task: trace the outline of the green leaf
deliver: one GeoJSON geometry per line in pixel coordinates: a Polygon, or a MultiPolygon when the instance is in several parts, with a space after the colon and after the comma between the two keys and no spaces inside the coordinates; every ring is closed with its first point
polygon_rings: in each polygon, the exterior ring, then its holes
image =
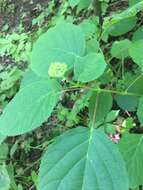
{"type": "MultiPolygon", "coordinates": [[[[27,70],[24,75],[23,79],[22,79],[20,87],[21,89],[32,83],[34,83],[42,80],[42,78],[34,73],[32,70],[27,70]]],[[[47,78],[48,80],[48,77],[47,78]]]]}
{"type": "Polygon", "coordinates": [[[133,35],[132,41],[134,41],[143,40],[143,27],[142,25],[139,29],[138,27],[138,31],[137,29],[133,35]]]}
{"type": "Polygon", "coordinates": [[[124,59],[129,56],[129,54],[128,50],[131,43],[131,41],[127,39],[126,39],[119,41],[115,41],[112,46],[111,51],[112,58],[113,57],[115,57],[122,60],[123,59],[124,59]]]}
{"type": "Polygon", "coordinates": [[[99,42],[94,38],[90,39],[86,42],[86,54],[93,53],[98,53],[99,51],[100,45],[99,47],[99,42]]]}
{"type": "Polygon", "coordinates": [[[132,26],[134,26],[134,21],[133,23],[132,18],[136,18],[137,21],[137,17],[134,17],[138,14],[137,13],[143,10],[143,1],[141,1],[139,2],[133,6],[130,7],[124,11],[118,14],[112,14],[112,16],[107,17],[104,22],[103,24],[103,28],[102,39],[106,40],[108,33],[113,29],[113,30],[117,31],[117,28],[114,27],[118,25],[119,33],[123,32],[121,31],[126,31],[128,29],[132,26]],[[119,25],[120,27],[122,22],[122,26],[126,27],[124,29],[120,28],[119,27],[119,25]],[[129,21],[129,25],[128,27],[128,22],[126,21],[129,21]],[[125,21],[123,22],[121,21],[125,21]]]}
{"type": "Polygon", "coordinates": [[[80,26],[85,35],[86,38],[88,39],[92,37],[94,34],[94,38],[95,37],[98,31],[98,27],[97,26],[93,21],[94,20],[88,19],[86,19],[82,21],[79,26],[80,26]]]}
{"type": "Polygon", "coordinates": [[[109,34],[112,36],[119,36],[124,34],[132,30],[135,26],[137,21],[137,17],[131,17],[124,19],[112,25],[112,28],[111,26],[109,34]]]}
{"type": "Polygon", "coordinates": [[[135,134],[126,134],[126,135],[122,137],[121,141],[119,143],[119,148],[125,161],[127,170],[128,172],[130,188],[133,188],[138,187],[138,186],[143,184],[143,149],[142,151],[143,143],[143,135],[135,134]]]}
{"type": "Polygon", "coordinates": [[[48,70],[51,64],[56,62],[60,63],[64,63],[67,64],[70,70],[73,66],[74,61],[76,56],[83,56],[83,55],[85,51],[85,37],[82,31],[79,26],[76,26],[72,24],[63,22],[50,29],[38,39],[34,46],[31,56],[31,67],[34,72],[42,77],[47,77],[48,75],[48,70]]]}
{"type": "Polygon", "coordinates": [[[0,144],[0,161],[2,161],[7,160],[9,151],[8,144],[4,143],[0,144]]]}
{"type": "Polygon", "coordinates": [[[80,1],[81,0],[79,0],[69,0],[70,5],[72,8],[76,6],[76,4],[77,6],[80,1]]]}
{"type": "Polygon", "coordinates": [[[104,58],[103,54],[99,53],[90,53],[84,57],[77,57],[74,66],[74,74],[75,80],[79,81],[84,83],[92,81],[98,78],[103,74],[106,67],[107,66],[105,61],[104,58]]]}
{"type": "Polygon", "coordinates": [[[5,136],[0,133],[0,145],[6,138],[6,136],[5,136]]]}
{"type": "Polygon", "coordinates": [[[102,122],[107,115],[110,110],[112,107],[112,102],[113,104],[112,100],[113,102],[112,95],[109,93],[93,93],[93,94],[90,100],[89,104],[89,108],[90,120],[93,121],[94,121],[94,110],[96,110],[96,114],[95,123],[100,122],[102,122]]]}
{"type": "Polygon", "coordinates": [[[9,104],[5,108],[3,113],[0,118],[0,132],[4,135],[10,136],[15,135],[19,135],[25,133],[34,129],[40,126],[51,114],[58,100],[60,93],[60,87],[58,83],[56,81],[52,80],[47,80],[42,79],[41,81],[36,81],[32,83],[31,83],[20,90],[9,104]]]}
{"type": "Polygon", "coordinates": [[[143,97],[141,97],[139,101],[137,112],[137,115],[139,120],[142,126],[143,122],[143,97]]]}
{"type": "Polygon", "coordinates": [[[79,4],[78,5],[77,10],[78,14],[81,10],[85,9],[89,9],[88,8],[90,5],[92,1],[93,0],[80,0],[79,4]]]}
{"type": "Polygon", "coordinates": [[[48,190],[46,189],[55,190],[62,190],[66,189],[71,190],[94,190],[117,190],[121,189],[124,190],[128,190],[128,183],[126,171],[124,165],[122,158],[117,149],[116,145],[112,143],[102,131],[98,130],[91,130],[86,128],[78,127],[80,128],[73,129],[57,138],[53,144],[49,146],[45,154],[42,159],[42,162],[40,167],[39,182],[39,190],[48,190]]]}
{"type": "Polygon", "coordinates": [[[122,124],[123,130],[122,131],[125,135],[125,133],[129,133],[130,129],[134,127],[134,119],[132,117],[128,117],[127,120],[126,118],[122,124]]]}
{"type": "Polygon", "coordinates": [[[109,112],[107,116],[105,121],[107,122],[111,122],[115,120],[118,116],[119,112],[119,110],[113,110],[109,112]]]}
{"type": "Polygon", "coordinates": [[[135,97],[127,95],[117,95],[116,94],[115,99],[117,103],[123,110],[132,111],[136,111],[138,103],[138,97],[135,97]]]}
{"type": "Polygon", "coordinates": [[[129,53],[134,62],[140,66],[140,68],[142,68],[143,70],[143,52],[142,54],[143,50],[143,40],[137,40],[139,41],[132,42],[132,43],[129,48],[129,53]]]}
{"type": "Polygon", "coordinates": [[[139,99],[139,95],[140,97],[143,93],[143,84],[142,86],[143,80],[143,75],[141,74],[139,75],[132,75],[124,81],[124,83],[126,86],[126,91],[127,93],[131,93],[135,95],[134,96],[128,95],[117,95],[116,94],[115,99],[117,103],[122,109],[130,111],[136,111],[138,105],[139,99]]]}
{"type": "Polygon", "coordinates": [[[104,130],[106,134],[111,135],[112,134],[116,134],[116,129],[115,125],[114,125],[110,123],[106,123],[104,126],[104,130]]]}
{"type": "Polygon", "coordinates": [[[132,6],[142,1],[143,0],[129,0],[129,6],[132,6]]]}
{"type": "Polygon", "coordinates": [[[9,190],[10,186],[10,179],[7,171],[5,167],[6,166],[0,166],[0,190],[9,190]]]}

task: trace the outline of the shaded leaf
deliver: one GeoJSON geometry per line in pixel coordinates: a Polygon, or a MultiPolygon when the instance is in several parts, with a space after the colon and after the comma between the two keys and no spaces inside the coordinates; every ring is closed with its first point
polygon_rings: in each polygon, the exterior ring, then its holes
{"type": "Polygon", "coordinates": [[[126,95],[117,95],[116,94],[115,99],[117,103],[122,109],[130,111],[136,111],[137,107],[138,107],[139,97],[139,96],[143,94],[143,84],[142,86],[143,80],[143,75],[141,74],[139,75],[131,75],[131,77],[126,79],[128,80],[126,81],[125,79],[124,84],[125,84],[127,88],[126,88],[127,93],[130,92],[128,93],[132,93],[136,94],[134,96],[126,95]]]}
{"type": "Polygon", "coordinates": [[[119,148],[125,161],[127,170],[128,172],[129,182],[130,188],[133,188],[138,187],[138,186],[143,184],[143,149],[142,150],[143,144],[143,135],[135,134],[126,134],[126,135],[122,137],[121,141],[119,143],[119,148]]]}
{"type": "Polygon", "coordinates": [[[143,97],[141,97],[139,101],[137,112],[137,115],[139,120],[142,125],[143,125],[143,97]]]}
{"type": "Polygon", "coordinates": [[[138,29],[133,35],[133,36],[132,40],[135,41],[139,40],[143,40],[143,26],[142,26],[139,28],[138,29]]]}
{"type": "Polygon", "coordinates": [[[129,49],[129,53],[131,57],[136,64],[138,64],[139,67],[143,69],[143,40],[140,40],[136,41],[131,43],[133,44],[131,44],[129,49]]]}

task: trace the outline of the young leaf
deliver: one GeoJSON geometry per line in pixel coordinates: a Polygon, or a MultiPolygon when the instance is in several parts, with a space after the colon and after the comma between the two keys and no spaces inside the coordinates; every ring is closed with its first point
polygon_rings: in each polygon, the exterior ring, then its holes
{"type": "Polygon", "coordinates": [[[78,14],[81,10],[85,9],[89,9],[88,8],[90,5],[92,1],[93,0],[80,0],[80,1],[77,8],[77,12],[78,14]]]}
{"type": "Polygon", "coordinates": [[[5,167],[6,166],[0,166],[0,190],[9,190],[10,186],[10,179],[7,171],[5,167]]]}
{"type": "Polygon", "coordinates": [[[101,122],[102,122],[107,115],[108,113],[112,107],[112,95],[109,93],[93,93],[93,94],[90,100],[89,104],[89,108],[90,120],[93,121],[94,113],[95,108],[96,110],[96,117],[94,123],[101,122]]]}
{"type": "Polygon", "coordinates": [[[92,130],[85,128],[80,127],[80,128],[73,129],[57,138],[56,138],[54,143],[48,147],[48,149],[42,159],[42,162],[40,167],[39,182],[39,190],[48,190],[46,189],[55,190],[62,190],[66,189],[71,190],[94,190],[117,190],[121,189],[124,190],[128,190],[128,183],[127,176],[123,161],[121,156],[118,151],[117,147],[108,139],[102,131],[98,130],[92,130]]]}
{"type": "Polygon", "coordinates": [[[143,40],[139,40],[134,42],[130,45],[129,49],[129,53],[134,62],[140,66],[140,68],[142,68],[143,70],[143,52],[142,54],[143,50],[143,40]]]}
{"type": "Polygon", "coordinates": [[[114,42],[111,49],[111,53],[112,57],[115,57],[122,60],[123,59],[124,59],[129,56],[129,51],[128,53],[129,46],[131,43],[128,39],[124,39],[126,40],[116,41],[114,42]]]}
{"type": "Polygon", "coordinates": [[[10,136],[23,134],[36,128],[40,126],[51,114],[59,98],[60,86],[56,81],[52,80],[47,80],[42,79],[41,81],[36,81],[32,83],[31,83],[20,90],[13,99],[6,107],[3,113],[0,118],[0,132],[4,135],[10,136]]]}
{"type": "Polygon", "coordinates": [[[118,116],[119,112],[119,110],[113,110],[109,112],[107,116],[105,121],[107,122],[111,122],[115,120],[118,116]]]}
{"type": "Polygon", "coordinates": [[[129,182],[130,188],[133,188],[138,187],[138,186],[143,184],[143,153],[142,149],[143,145],[143,135],[135,134],[126,134],[121,140],[119,143],[119,148],[125,161],[127,170],[128,172],[129,182]]]}
{"type": "Polygon", "coordinates": [[[83,55],[85,51],[85,37],[80,27],[74,25],[69,23],[62,22],[56,26],[50,29],[38,39],[34,46],[31,56],[31,67],[34,72],[42,77],[47,77],[49,68],[52,63],[62,63],[67,64],[69,69],[73,67],[75,56],[83,56],[83,55]]]}
{"type": "Polygon", "coordinates": [[[77,6],[80,1],[81,0],[79,0],[69,0],[70,5],[72,8],[76,6],[76,4],[77,6]]]}
{"type": "Polygon", "coordinates": [[[106,67],[107,66],[105,61],[104,58],[103,54],[99,53],[90,53],[84,57],[77,57],[75,62],[74,65],[74,74],[75,80],[79,81],[84,83],[92,81],[98,78],[103,74],[106,67]]]}

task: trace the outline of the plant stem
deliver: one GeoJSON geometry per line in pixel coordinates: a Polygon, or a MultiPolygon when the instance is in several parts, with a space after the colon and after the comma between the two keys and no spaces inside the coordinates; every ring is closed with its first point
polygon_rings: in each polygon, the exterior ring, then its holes
{"type": "Polygon", "coordinates": [[[101,26],[103,22],[102,15],[101,4],[100,0],[93,0],[93,4],[94,10],[95,15],[99,17],[99,23],[101,26]]]}

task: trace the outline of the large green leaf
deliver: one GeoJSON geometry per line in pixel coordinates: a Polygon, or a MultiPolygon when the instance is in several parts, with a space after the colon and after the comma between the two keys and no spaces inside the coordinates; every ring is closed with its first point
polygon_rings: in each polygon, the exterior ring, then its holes
{"type": "Polygon", "coordinates": [[[130,45],[129,52],[129,53],[134,62],[137,64],[143,69],[143,39],[141,40],[139,40],[131,43],[133,44],[130,45]]]}
{"type": "Polygon", "coordinates": [[[132,30],[135,26],[137,21],[137,17],[128,17],[130,18],[126,18],[120,21],[119,21],[111,26],[110,30],[109,34],[110,32],[110,35],[115,36],[119,36],[124,34],[132,30]]]}
{"type": "MultiPolygon", "coordinates": [[[[42,78],[34,73],[32,70],[27,70],[24,74],[24,76],[21,82],[20,88],[22,89],[23,88],[30,84],[37,82],[42,80],[42,78]]],[[[48,77],[47,75],[47,79],[48,81],[48,77]]]]}
{"type": "Polygon", "coordinates": [[[31,56],[31,69],[39,75],[43,77],[47,77],[48,73],[48,70],[51,64],[56,62],[60,63],[64,63],[68,65],[69,68],[73,67],[74,60],[76,56],[83,56],[83,55],[85,51],[85,37],[80,27],[74,25],[69,23],[62,22],[56,26],[50,29],[38,39],[34,46],[31,56]]]}
{"type": "Polygon", "coordinates": [[[90,19],[86,19],[82,21],[79,26],[80,26],[85,35],[86,39],[92,39],[93,35],[97,40],[97,34],[99,33],[98,29],[99,31],[97,24],[93,21],[95,20],[90,19]]]}
{"type": "Polygon", "coordinates": [[[99,47],[100,49],[99,44],[99,42],[95,39],[97,38],[92,38],[88,40],[86,44],[86,54],[91,53],[98,53],[99,51],[99,47]]]}
{"type": "Polygon", "coordinates": [[[119,148],[121,152],[126,163],[126,167],[128,172],[130,187],[133,188],[138,187],[138,186],[143,184],[143,135],[135,134],[128,134],[124,136],[123,137],[119,144],[119,148]]]}
{"type": "Polygon", "coordinates": [[[94,80],[98,78],[103,74],[105,69],[107,65],[104,59],[104,56],[100,53],[90,53],[84,57],[77,57],[74,66],[74,72],[75,80],[82,82],[89,82],[94,80]]]}
{"type": "Polygon", "coordinates": [[[0,166],[0,190],[9,190],[10,186],[10,179],[7,171],[5,167],[6,166],[0,166]]]}
{"type": "Polygon", "coordinates": [[[104,93],[100,92],[102,93],[93,93],[93,94],[89,102],[89,112],[91,121],[96,120],[94,121],[95,123],[99,122],[103,122],[104,119],[107,115],[112,107],[113,100],[112,99],[112,95],[109,93],[104,93]],[[96,117],[94,120],[94,110],[96,110],[96,117]]]}
{"type": "Polygon", "coordinates": [[[112,143],[105,135],[102,131],[95,130],[91,130],[87,128],[83,128],[79,128],[73,129],[57,138],[53,144],[48,147],[48,149],[42,159],[42,162],[40,167],[39,182],[39,190],[66,190],[64,189],[73,190],[121,190],[128,190],[128,183],[127,176],[123,161],[121,156],[115,144],[112,143]]]}
{"type": "Polygon", "coordinates": [[[60,89],[60,88],[59,84],[55,81],[53,80],[43,79],[40,81],[36,81],[32,83],[31,83],[20,90],[13,99],[6,107],[1,117],[0,118],[0,131],[3,135],[7,135],[9,136],[22,134],[26,132],[30,131],[35,128],[40,126],[51,114],[58,100],[60,89]]]}

